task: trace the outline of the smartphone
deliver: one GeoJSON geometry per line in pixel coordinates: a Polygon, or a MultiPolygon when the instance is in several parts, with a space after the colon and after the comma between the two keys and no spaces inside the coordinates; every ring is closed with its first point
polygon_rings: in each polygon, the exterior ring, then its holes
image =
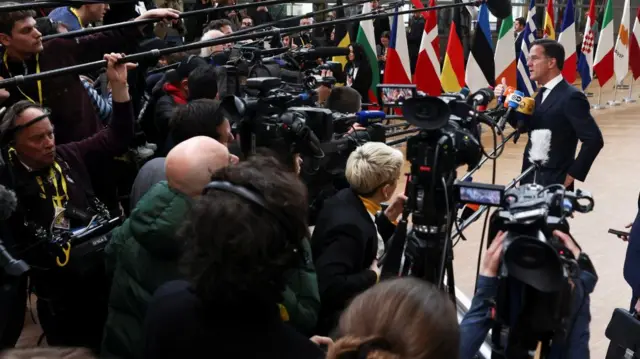
{"type": "Polygon", "coordinates": [[[608,233],[613,234],[617,236],[625,236],[627,237],[631,234],[628,232],[626,232],[613,229],[609,229],[608,232],[608,233]]]}

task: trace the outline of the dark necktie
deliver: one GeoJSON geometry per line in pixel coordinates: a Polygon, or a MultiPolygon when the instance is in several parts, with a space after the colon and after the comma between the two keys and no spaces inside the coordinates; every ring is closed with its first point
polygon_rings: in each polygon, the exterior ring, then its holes
{"type": "Polygon", "coordinates": [[[542,103],[543,97],[543,95],[547,89],[545,87],[541,87],[538,92],[538,93],[535,98],[535,103],[537,109],[542,103]]]}

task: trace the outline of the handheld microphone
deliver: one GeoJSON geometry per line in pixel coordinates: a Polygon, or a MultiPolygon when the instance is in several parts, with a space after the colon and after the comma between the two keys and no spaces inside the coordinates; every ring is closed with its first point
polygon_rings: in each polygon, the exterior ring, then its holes
{"type": "Polygon", "coordinates": [[[517,132],[514,136],[514,143],[518,143],[517,142],[522,132],[526,132],[527,128],[526,123],[532,115],[535,109],[535,100],[529,97],[524,97],[520,103],[519,107],[516,111],[517,121],[516,128],[517,132]]]}
{"type": "Polygon", "coordinates": [[[487,106],[495,97],[493,90],[488,88],[484,88],[479,90],[470,96],[467,101],[468,103],[472,103],[474,108],[481,106],[487,106]]]}
{"type": "Polygon", "coordinates": [[[497,107],[499,107],[505,105],[506,105],[505,102],[506,100],[510,95],[511,94],[515,92],[515,88],[511,87],[513,86],[507,86],[500,96],[498,96],[498,102],[497,107]]]}
{"type": "Polygon", "coordinates": [[[510,95],[507,102],[508,108],[507,112],[502,116],[498,123],[498,128],[499,126],[500,131],[503,131],[506,123],[510,116],[513,111],[518,109],[524,97],[524,93],[520,91],[516,91],[510,95]]]}

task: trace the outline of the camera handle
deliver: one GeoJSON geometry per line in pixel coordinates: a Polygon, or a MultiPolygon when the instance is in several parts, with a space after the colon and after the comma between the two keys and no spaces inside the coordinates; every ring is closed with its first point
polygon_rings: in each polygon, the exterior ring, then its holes
{"type": "Polygon", "coordinates": [[[9,274],[7,275],[18,277],[30,270],[29,265],[24,261],[15,259],[7,250],[3,244],[3,240],[0,240],[0,265],[5,273],[9,274]]]}

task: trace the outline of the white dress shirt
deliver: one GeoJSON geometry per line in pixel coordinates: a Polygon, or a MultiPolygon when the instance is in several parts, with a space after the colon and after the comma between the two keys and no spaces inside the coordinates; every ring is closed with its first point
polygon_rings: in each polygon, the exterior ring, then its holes
{"type": "Polygon", "coordinates": [[[551,92],[559,83],[563,81],[563,76],[564,75],[560,74],[554,78],[547,83],[540,87],[544,87],[546,89],[542,96],[542,98],[541,102],[542,104],[551,92]]]}

